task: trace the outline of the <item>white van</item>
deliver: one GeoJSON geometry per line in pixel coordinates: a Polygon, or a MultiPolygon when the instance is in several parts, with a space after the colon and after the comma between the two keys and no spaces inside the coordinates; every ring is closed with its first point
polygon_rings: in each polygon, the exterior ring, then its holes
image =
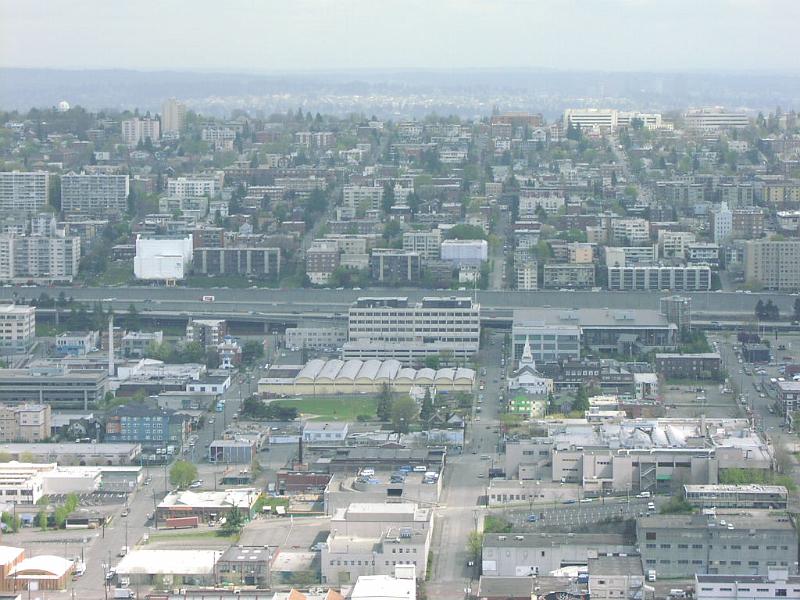
{"type": "Polygon", "coordinates": [[[649,491],[645,491],[636,495],[636,498],[649,498],[651,497],[651,493],[649,491]]]}
{"type": "Polygon", "coordinates": [[[360,471],[360,475],[363,477],[373,477],[375,474],[375,470],[372,468],[364,468],[360,471]]]}

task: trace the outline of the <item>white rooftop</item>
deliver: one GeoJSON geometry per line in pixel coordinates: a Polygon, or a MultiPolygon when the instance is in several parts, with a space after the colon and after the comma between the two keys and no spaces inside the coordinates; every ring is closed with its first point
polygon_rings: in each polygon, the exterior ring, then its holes
{"type": "Polygon", "coordinates": [[[117,573],[121,575],[143,574],[156,575],[210,575],[221,555],[222,551],[193,549],[191,550],[132,550],[121,560],[117,567],[117,573]]]}
{"type": "Polygon", "coordinates": [[[415,579],[397,579],[391,576],[385,575],[373,575],[369,576],[360,576],[354,586],[350,596],[351,600],[416,600],[416,584],[415,579]]]}

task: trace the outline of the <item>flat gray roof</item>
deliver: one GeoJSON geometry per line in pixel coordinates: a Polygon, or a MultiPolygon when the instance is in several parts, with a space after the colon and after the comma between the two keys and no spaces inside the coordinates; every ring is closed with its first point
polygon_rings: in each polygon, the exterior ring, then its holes
{"type": "Polygon", "coordinates": [[[513,326],[535,326],[543,324],[550,326],[577,326],[590,328],[595,327],[670,327],[666,317],[656,310],[640,309],[572,308],[533,308],[514,310],[513,326]]]}
{"type": "Polygon", "coordinates": [[[637,576],[643,576],[643,569],[640,555],[634,556],[600,556],[588,559],[588,569],[590,577],[595,575],[618,576],[622,575],[637,576]]]}
{"type": "Polygon", "coordinates": [[[528,547],[579,545],[633,545],[635,540],[622,534],[608,533],[599,534],[595,533],[548,533],[540,532],[534,533],[524,532],[496,534],[484,534],[484,547],[506,547],[511,546],[528,547]]]}

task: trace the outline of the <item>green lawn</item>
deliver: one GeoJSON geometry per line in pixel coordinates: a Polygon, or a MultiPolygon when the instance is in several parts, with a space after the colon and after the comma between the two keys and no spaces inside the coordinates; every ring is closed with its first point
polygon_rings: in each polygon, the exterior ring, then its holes
{"type": "Polygon", "coordinates": [[[364,395],[343,395],[339,396],[312,397],[295,399],[290,399],[275,401],[281,406],[296,407],[303,417],[308,416],[314,420],[331,420],[354,421],[360,415],[365,415],[375,419],[377,400],[374,396],[364,395]]]}
{"type": "Polygon", "coordinates": [[[101,286],[122,285],[127,283],[134,279],[133,266],[131,261],[120,261],[118,262],[108,262],[106,270],[101,274],[87,278],[86,281],[87,285],[101,286]]]}

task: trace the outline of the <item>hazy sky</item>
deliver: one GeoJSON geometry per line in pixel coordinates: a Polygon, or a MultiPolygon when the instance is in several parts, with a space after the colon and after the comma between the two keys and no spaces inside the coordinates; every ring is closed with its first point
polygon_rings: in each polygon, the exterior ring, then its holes
{"type": "Polygon", "coordinates": [[[407,68],[532,67],[604,70],[695,70],[700,69],[800,71],[800,0],[128,0],[0,0],[0,67],[177,69],[243,71],[278,71],[371,68],[407,68]]]}

